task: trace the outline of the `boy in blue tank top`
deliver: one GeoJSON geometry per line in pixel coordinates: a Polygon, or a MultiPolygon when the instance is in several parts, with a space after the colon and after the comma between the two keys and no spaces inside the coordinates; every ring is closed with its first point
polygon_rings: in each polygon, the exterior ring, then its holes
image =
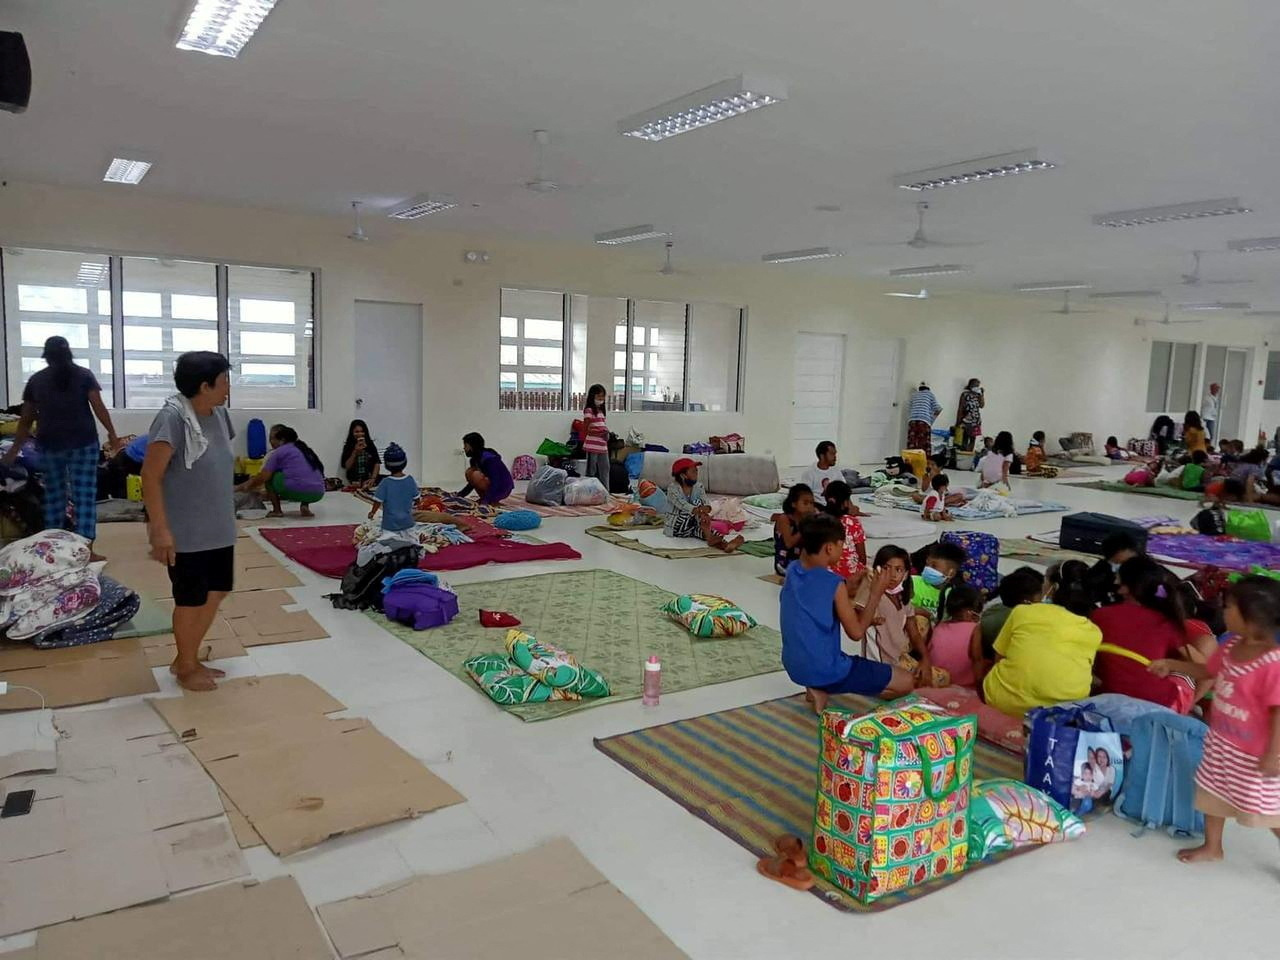
{"type": "Polygon", "coordinates": [[[792,680],[806,688],[806,697],[816,713],[822,714],[830,694],[853,693],[891,699],[909,694],[915,685],[911,673],[896,666],[844,653],[841,648],[841,630],[852,640],[861,640],[873,622],[878,601],[890,583],[888,576],[878,569],[872,576],[871,597],[861,612],[854,607],[845,580],[830,569],[840,559],[845,533],[838,519],[821,513],[805,519],[800,525],[801,549],[800,559],[788,566],[780,601],[783,666],[792,680]]]}

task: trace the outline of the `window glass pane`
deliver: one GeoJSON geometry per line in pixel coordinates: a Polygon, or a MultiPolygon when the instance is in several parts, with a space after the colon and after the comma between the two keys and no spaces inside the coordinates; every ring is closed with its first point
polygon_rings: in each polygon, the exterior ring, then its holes
{"type": "Polygon", "coordinates": [[[694,411],[738,411],[739,342],[742,312],[740,307],[716,304],[692,304],[690,308],[689,381],[689,410],[694,411]]]}
{"type": "MultiPolygon", "coordinates": [[[[1271,350],[1268,354],[1264,392],[1264,400],[1270,400],[1280,399],[1280,352],[1271,350]]],[[[1276,438],[1279,443],[1280,438],[1276,438]]]]}
{"type": "Polygon", "coordinates": [[[1147,412],[1157,413],[1166,412],[1166,396],[1172,357],[1172,343],[1160,341],[1152,341],[1146,404],[1147,412]]]}
{"type": "Polygon", "coordinates": [[[108,324],[100,324],[98,327],[98,342],[100,349],[109,350],[112,345],[112,327],[108,324]]]}
{"type": "Polygon", "coordinates": [[[109,318],[111,314],[110,291],[105,289],[96,290],[96,301],[97,313],[102,317],[109,318]]]}
{"type": "Polygon", "coordinates": [[[1170,411],[1185,413],[1193,407],[1193,383],[1198,345],[1193,343],[1179,343],[1174,345],[1170,381],[1170,411]]]}
{"type": "Polygon", "coordinates": [[[229,358],[233,364],[231,403],[237,409],[306,409],[315,407],[313,277],[310,271],[229,265],[228,270],[228,296],[229,358]],[[264,325],[276,326],[275,330],[261,330],[264,325]]]}
{"type": "MultiPolygon", "coordinates": [[[[3,250],[4,300],[7,344],[8,403],[18,403],[29,374],[44,368],[44,361],[40,357],[47,336],[64,336],[72,346],[77,363],[95,371],[100,369],[99,361],[110,358],[110,347],[99,345],[99,332],[103,320],[97,312],[90,314],[90,304],[96,308],[105,296],[109,316],[109,261],[105,255],[13,248],[3,250]]],[[[112,384],[109,373],[99,379],[105,396],[110,403],[112,384]]]]}
{"type": "Polygon", "coordinates": [[[504,366],[514,366],[518,364],[519,347],[512,345],[504,344],[500,346],[500,364],[504,366]]]}
{"type": "Polygon", "coordinates": [[[626,351],[614,351],[614,371],[625,371],[626,359],[626,351]]]}
{"type": "Polygon", "coordinates": [[[559,410],[563,408],[565,309],[564,295],[558,292],[502,289],[500,306],[500,364],[516,369],[499,370],[499,410],[559,410]],[[508,347],[517,350],[516,358],[509,362],[508,347]]]}
{"type": "Polygon", "coordinates": [[[627,341],[627,337],[625,319],[619,321],[619,324],[615,328],[614,344],[618,345],[625,345],[627,341]]]}
{"type": "Polygon", "coordinates": [[[632,346],[641,346],[637,341],[642,337],[646,340],[644,377],[632,379],[632,394],[642,394],[645,399],[633,402],[632,409],[648,410],[663,411],[678,411],[684,408],[684,380],[686,308],[684,303],[639,300],[635,302],[635,321],[632,346]],[[642,387],[638,387],[638,381],[642,381],[642,387]]]}
{"type": "MultiPolygon", "coordinates": [[[[124,257],[121,264],[123,284],[122,303],[125,320],[123,334],[126,407],[133,409],[157,409],[174,393],[173,366],[179,354],[192,349],[217,349],[216,307],[202,323],[198,303],[215,303],[215,266],[211,263],[140,257],[124,257]],[[181,305],[181,335],[174,329],[175,309],[181,305]]],[[[109,336],[104,339],[108,349],[111,341],[109,336]]]]}
{"type": "Polygon", "coordinates": [[[633,352],[632,359],[633,370],[642,371],[646,369],[646,354],[643,352],[633,352]]]}
{"type": "Polygon", "coordinates": [[[215,296],[205,296],[186,294],[173,294],[171,300],[171,316],[175,319],[183,319],[200,320],[216,324],[217,316],[217,302],[215,296]]]}

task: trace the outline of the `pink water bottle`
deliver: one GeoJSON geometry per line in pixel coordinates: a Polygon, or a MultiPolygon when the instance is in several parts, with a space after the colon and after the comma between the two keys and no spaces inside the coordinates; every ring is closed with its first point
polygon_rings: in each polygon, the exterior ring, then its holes
{"type": "Polygon", "coordinates": [[[646,706],[656,706],[659,702],[661,687],[661,663],[657,655],[651,655],[644,665],[643,689],[642,704],[646,706]]]}

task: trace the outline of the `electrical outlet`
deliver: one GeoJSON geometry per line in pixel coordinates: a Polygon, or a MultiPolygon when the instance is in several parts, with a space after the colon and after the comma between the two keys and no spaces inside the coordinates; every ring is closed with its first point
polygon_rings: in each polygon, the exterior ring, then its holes
{"type": "Polygon", "coordinates": [[[7,682],[0,681],[0,696],[7,694],[8,686],[7,682]]]}

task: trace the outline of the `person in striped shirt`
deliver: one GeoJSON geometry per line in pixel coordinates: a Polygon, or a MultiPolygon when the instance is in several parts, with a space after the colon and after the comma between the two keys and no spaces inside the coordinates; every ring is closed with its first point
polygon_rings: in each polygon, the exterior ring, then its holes
{"type": "Polygon", "coordinates": [[[583,449],[586,455],[586,476],[599,479],[606,491],[610,489],[609,476],[610,470],[608,444],[609,432],[606,419],[607,393],[604,386],[598,383],[591,386],[583,413],[583,449]]]}
{"type": "Polygon", "coordinates": [[[1233,818],[1243,825],[1268,828],[1280,838],[1280,646],[1276,646],[1280,622],[1280,583],[1265,576],[1246,576],[1232,586],[1227,597],[1224,616],[1227,628],[1235,636],[1216,650],[1205,664],[1173,659],[1154,660],[1147,669],[1163,678],[1177,672],[1199,679],[1214,678],[1214,698],[1201,761],[1196,773],[1196,807],[1205,813],[1204,844],[1178,851],[1181,862],[1219,861],[1224,856],[1222,839],[1226,818],[1233,818]]]}
{"type": "Polygon", "coordinates": [[[943,408],[926,382],[922,380],[918,387],[912,392],[909,403],[907,431],[907,449],[923,449],[927,454],[932,452],[932,425],[943,408]]]}

